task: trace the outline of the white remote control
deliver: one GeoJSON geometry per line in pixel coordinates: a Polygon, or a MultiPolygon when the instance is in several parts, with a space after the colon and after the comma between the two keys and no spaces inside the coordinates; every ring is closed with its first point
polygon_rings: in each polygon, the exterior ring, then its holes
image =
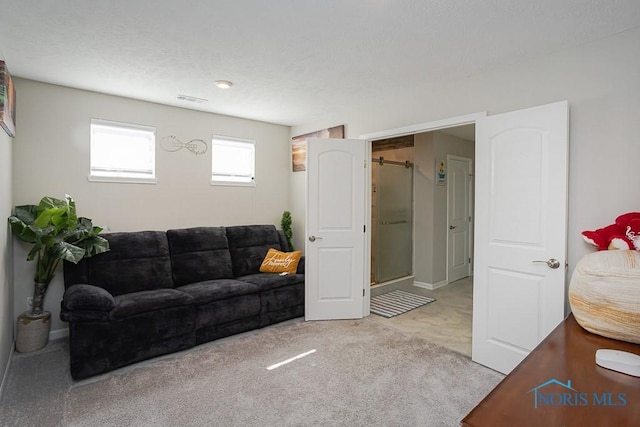
{"type": "Polygon", "coordinates": [[[610,349],[598,349],[596,352],[596,363],[602,367],[634,376],[640,377],[640,355],[623,351],[610,349]]]}

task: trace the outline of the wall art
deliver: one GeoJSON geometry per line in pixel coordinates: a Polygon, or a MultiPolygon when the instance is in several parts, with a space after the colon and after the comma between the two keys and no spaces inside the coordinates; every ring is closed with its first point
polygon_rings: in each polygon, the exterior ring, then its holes
{"type": "Polygon", "coordinates": [[[335,138],[339,139],[344,138],[344,125],[334,127],[320,130],[306,134],[293,137],[292,140],[292,172],[306,171],[306,143],[309,138],[335,138]]]}
{"type": "Polygon", "coordinates": [[[16,95],[13,80],[7,68],[5,61],[0,61],[0,124],[10,137],[15,137],[16,95]]]}
{"type": "Polygon", "coordinates": [[[437,158],[435,167],[436,177],[436,184],[439,185],[446,185],[446,161],[443,159],[438,159],[437,158]]]}

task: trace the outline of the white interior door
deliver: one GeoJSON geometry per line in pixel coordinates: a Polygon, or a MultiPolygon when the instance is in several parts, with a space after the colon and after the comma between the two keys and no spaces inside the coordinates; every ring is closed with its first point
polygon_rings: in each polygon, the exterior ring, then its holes
{"type": "Polygon", "coordinates": [[[471,259],[470,250],[471,198],[471,180],[472,166],[471,159],[452,156],[447,156],[447,178],[448,206],[447,210],[448,222],[447,262],[448,268],[447,281],[452,282],[469,276],[471,259]]]}
{"type": "Polygon", "coordinates": [[[305,242],[305,320],[316,320],[362,318],[365,313],[365,288],[368,283],[365,260],[366,189],[365,185],[367,169],[365,161],[366,141],[339,139],[309,139],[307,143],[307,238],[305,242]]]}
{"type": "Polygon", "coordinates": [[[544,338],[563,320],[565,313],[565,284],[568,154],[568,105],[566,101],[483,118],[476,122],[475,254],[474,259],[473,328],[472,360],[507,374],[544,338]]]}

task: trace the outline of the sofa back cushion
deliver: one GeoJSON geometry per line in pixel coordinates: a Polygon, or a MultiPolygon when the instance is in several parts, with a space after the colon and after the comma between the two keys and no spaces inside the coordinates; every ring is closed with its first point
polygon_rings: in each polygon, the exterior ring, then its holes
{"type": "Polygon", "coordinates": [[[193,228],[168,230],[167,232],[172,262],[173,280],[176,287],[208,280],[233,278],[232,263],[224,227],[197,227],[193,228]]]}
{"type": "Polygon", "coordinates": [[[280,236],[274,225],[249,225],[247,226],[236,226],[226,227],[226,232],[232,261],[234,277],[239,277],[251,274],[257,274],[264,259],[269,249],[272,248],[279,250],[283,250],[280,243],[280,236]]]}
{"type": "Polygon", "coordinates": [[[76,265],[66,262],[64,266],[65,288],[75,284],[89,284],[103,288],[114,296],[134,292],[166,288],[172,288],[171,265],[168,241],[165,232],[159,231],[143,231],[139,232],[123,232],[102,234],[110,243],[110,251],[83,260],[76,265]]]}

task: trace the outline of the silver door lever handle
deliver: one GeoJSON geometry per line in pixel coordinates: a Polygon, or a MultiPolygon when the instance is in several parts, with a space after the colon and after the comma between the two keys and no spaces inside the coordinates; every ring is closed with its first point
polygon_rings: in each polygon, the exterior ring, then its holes
{"type": "Polygon", "coordinates": [[[314,242],[316,239],[320,239],[321,241],[322,237],[317,237],[313,235],[312,235],[308,237],[308,239],[310,242],[314,242]]]}
{"type": "Polygon", "coordinates": [[[552,269],[556,269],[560,267],[560,262],[556,259],[552,258],[550,259],[545,261],[541,260],[535,260],[531,262],[534,263],[545,263],[548,267],[552,269]]]}

